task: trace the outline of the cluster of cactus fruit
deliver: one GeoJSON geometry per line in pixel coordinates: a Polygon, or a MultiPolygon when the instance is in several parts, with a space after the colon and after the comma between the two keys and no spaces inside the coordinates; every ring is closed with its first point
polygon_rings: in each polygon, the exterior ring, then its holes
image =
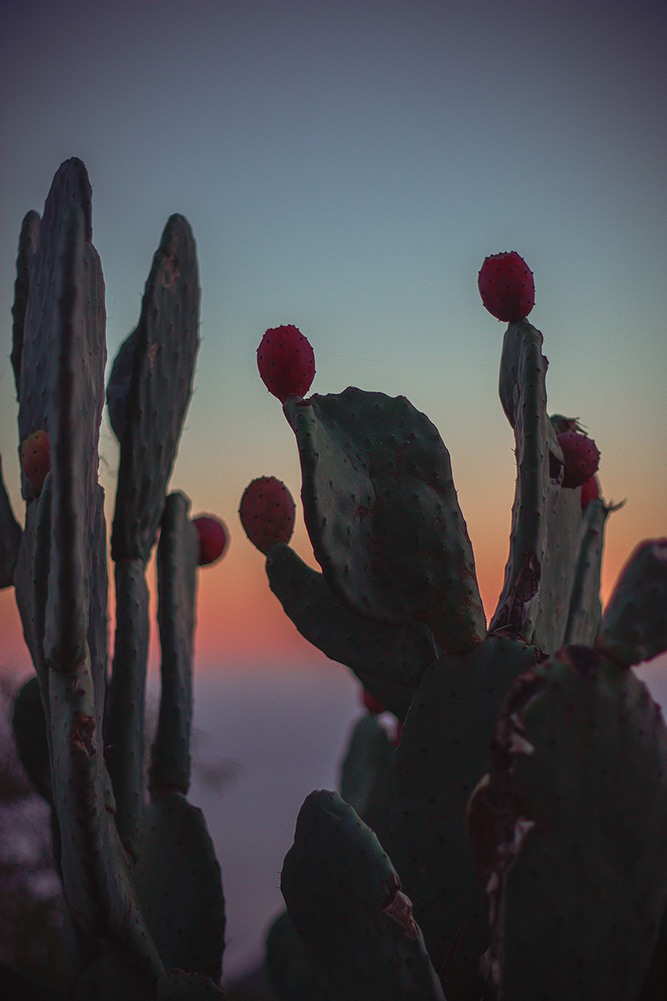
{"type": "MultiPolygon", "coordinates": [[[[533,275],[517,253],[488,257],[478,277],[482,300],[493,315],[508,322],[501,357],[500,398],[516,439],[517,475],[508,560],[498,605],[487,627],[466,526],[457,501],[448,452],[435,426],[406,400],[351,387],[339,394],[306,396],[315,372],[313,348],[293,324],[267,330],[257,353],[260,373],[295,433],[301,463],[304,518],[320,571],[310,568],[290,547],[296,504],[280,479],[260,476],[242,495],[239,516],[250,539],[265,556],[269,585],[302,635],[360,679],[366,712],[355,727],[341,771],[340,791],[314,791],[303,804],[280,880],[287,908],[268,933],[266,964],[278,1001],[479,1001],[554,999],[651,1001],[667,991],[667,734],[661,714],[632,667],[667,649],[667,539],[646,542],[634,552],[602,616],[599,595],[603,531],[609,512],[595,476],[600,454],[575,419],[547,415],[542,335],[525,319],[534,302],[533,275]],[[389,734],[379,718],[386,708],[399,726],[389,734]]],[[[188,803],[196,568],[220,558],[227,544],[226,527],[210,514],[191,520],[187,497],[166,491],[190,393],[196,355],[199,294],[194,240],[183,216],[169,218],[147,282],[138,325],[119,349],[106,391],[110,421],[121,447],[111,544],[116,597],[113,665],[107,668],[107,569],[103,493],[98,481],[98,436],[104,398],[104,286],[92,238],[90,185],[82,162],[70,159],[57,171],[42,217],[26,215],[19,243],[12,360],[17,384],[25,522],[19,526],[3,485],[0,490],[0,584],[13,585],[36,674],[18,695],[14,713],[16,743],[35,787],[52,803],[56,854],[69,910],[70,998],[189,1001],[219,996],[225,922],[220,872],[202,814],[188,803]],[[159,533],[157,552],[162,691],[156,737],[144,769],[144,710],[148,632],[146,565],[159,533]]],[[[0,974],[17,996],[53,999],[64,996],[3,969],[0,974]]]]}

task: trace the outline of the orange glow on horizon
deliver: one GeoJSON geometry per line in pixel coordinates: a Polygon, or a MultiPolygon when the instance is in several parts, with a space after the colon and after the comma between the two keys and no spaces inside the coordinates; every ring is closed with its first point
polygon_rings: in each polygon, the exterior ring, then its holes
{"type": "MultiPolygon", "coordinates": [[[[197,627],[195,637],[195,671],[207,671],[234,669],[284,669],[290,665],[326,660],[325,656],[300,635],[270,590],[264,567],[264,557],[238,532],[226,557],[218,564],[202,569],[199,576],[197,603],[197,627]]],[[[487,618],[491,617],[501,589],[508,542],[507,538],[501,540],[497,528],[484,534],[478,531],[475,552],[478,580],[487,618]]],[[[0,628],[3,639],[0,655],[0,668],[22,674],[31,669],[29,655],[23,639],[22,628],[12,588],[0,592],[0,628]]],[[[638,543],[627,533],[632,520],[617,512],[608,519],[601,591],[604,604],[608,599],[623,567],[638,543]]],[[[148,580],[151,597],[151,632],[150,663],[154,669],[159,662],[154,565],[149,564],[148,580]]],[[[305,531],[297,532],[295,547],[302,557],[314,565],[305,531]]],[[[109,644],[113,648],[113,581],[111,577],[110,587],[109,644]]]]}

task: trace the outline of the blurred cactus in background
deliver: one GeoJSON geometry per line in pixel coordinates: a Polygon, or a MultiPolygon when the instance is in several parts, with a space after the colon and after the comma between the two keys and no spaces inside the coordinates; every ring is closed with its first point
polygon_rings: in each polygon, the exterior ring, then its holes
{"type": "MultiPolygon", "coordinates": [[[[103,491],[98,480],[98,439],[103,406],[106,355],[104,285],[99,258],[92,243],[91,188],[83,163],[71,158],[55,174],[42,219],[33,211],[25,217],[20,237],[14,309],[12,362],[16,381],[25,520],[22,529],[15,518],[3,483],[0,493],[1,584],[13,584],[35,673],[18,694],[13,719],[16,743],[28,776],[52,808],[55,857],[66,899],[68,998],[191,999],[219,996],[225,920],[220,870],[201,811],[189,804],[193,642],[198,565],[219,559],[228,536],[220,522],[214,540],[190,519],[188,497],[166,491],[190,395],[198,345],[199,290],[196,251],[190,225],[177,214],[167,222],[147,280],[138,325],[122,345],[113,366],[107,391],[111,425],[121,447],[111,546],[116,582],[115,636],[112,672],[107,671],[107,545],[103,491]],[[149,618],[146,567],[158,534],[158,607],[162,682],[157,731],[146,770],[144,741],[149,618]]],[[[6,989],[19,997],[61,996],[15,971],[2,970],[6,989]]]]}
{"type": "MultiPolygon", "coordinates": [[[[542,335],[523,315],[534,305],[533,276],[515,252],[486,259],[478,284],[487,309],[508,321],[500,361],[499,398],[514,433],[517,471],[508,560],[499,602],[487,626],[477,583],[472,548],[453,482],[449,453],[434,425],[405,399],[350,387],[341,393],[303,397],[282,371],[280,400],[300,453],[304,518],[320,572],[309,567],[285,542],[264,549],[269,584],[298,630],[329,657],[350,667],[364,687],[367,703],[389,708],[402,723],[397,750],[378,745],[372,716],[354,734],[351,749],[363,765],[346,764],[342,797],[322,790],[305,800],[282,872],[282,890],[299,945],[282,930],[269,935],[268,969],[274,969],[280,1001],[302,996],[303,960],[294,962],[295,982],[284,988],[285,970],[272,955],[279,940],[305,956],[327,999],[437,999],[452,1001],[560,999],[643,1001],[665,996],[667,871],[667,732],[659,709],[632,668],[667,648],[667,539],[648,541],[634,553],[601,617],[600,572],[605,522],[613,507],[601,498],[595,476],[600,453],[575,419],[548,415],[542,335]]],[[[264,351],[259,351],[260,376],[271,390],[264,351]]]]}

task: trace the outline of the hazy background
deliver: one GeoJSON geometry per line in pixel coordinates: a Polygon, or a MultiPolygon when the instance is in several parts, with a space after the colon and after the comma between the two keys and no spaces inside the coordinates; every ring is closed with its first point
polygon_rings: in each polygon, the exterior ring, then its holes
{"type": "MultiPolygon", "coordinates": [[[[84,159],[93,185],[93,236],[105,270],[109,357],[137,321],[145,280],[167,216],[185,213],[197,237],[202,293],[200,350],[196,386],[171,483],[191,496],[194,512],[214,511],[228,523],[233,541],[224,563],[201,573],[198,641],[198,719],[215,745],[211,754],[239,760],[244,768],[210,813],[229,887],[231,965],[253,953],[275,901],[279,860],[229,844],[223,816],[239,816],[261,787],[284,789],[264,802],[268,845],[276,824],[292,825],[297,795],[332,782],[346,721],[357,713],[355,683],[300,639],[268,589],[261,555],[245,539],[236,513],[243,488],[258,475],[278,475],[297,497],[301,481],[292,433],[257,375],[255,351],[265,327],[294,322],[310,338],[316,354],[315,392],[337,392],[349,385],[406,396],[435,422],[450,450],[459,496],[472,538],[486,611],[494,610],[506,554],[514,476],[513,439],[496,395],[503,326],[482,309],[476,286],[477,271],[488,253],[517,249],[535,272],[536,304],[530,319],[544,332],[550,409],[579,417],[602,449],[601,480],[605,499],[628,503],[608,521],[602,592],[606,598],[624,560],[642,538],[666,534],[667,216],[667,16],[663,2],[510,2],[192,0],[186,2],[4,0],[0,12],[0,441],[6,480],[20,517],[15,394],[9,358],[16,247],[22,216],[31,207],[41,211],[54,171],[70,155],[84,159]],[[240,881],[267,863],[276,869],[270,898],[257,898],[249,915],[240,881]],[[277,758],[296,747],[293,771],[278,772],[277,758]]],[[[26,673],[29,668],[11,592],[0,593],[0,666],[26,673]]],[[[117,451],[106,421],[102,433],[102,478],[112,505],[117,451]]],[[[312,553],[299,519],[294,546],[309,561],[312,553]]]]}

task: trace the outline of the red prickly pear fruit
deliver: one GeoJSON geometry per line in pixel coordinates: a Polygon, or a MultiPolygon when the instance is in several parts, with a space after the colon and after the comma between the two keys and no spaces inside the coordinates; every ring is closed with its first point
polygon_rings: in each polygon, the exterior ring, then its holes
{"type": "Polygon", "coordinates": [[[478,275],[478,287],[484,307],[497,319],[510,322],[517,321],[527,316],[533,308],[535,300],[535,291],[533,274],[524,260],[516,251],[495,254],[486,258],[478,275]]]}
{"type": "Polygon", "coordinates": [[[600,453],[594,441],[583,433],[573,430],[558,433],[558,442],[562,450],[564,458],[564,471],[561,486],[568,488],[574,488],[581,486],[595,474],[599,465],[600,453]]]}
{"type": "Polygon", "coordinates": [[[229,540],[229,534],[225,525],[221,520],[210,514],[203,514],[193,519],[193,523],[197,531],[199,539],[199,558],[198,562],[200,566],[209,565],[215,563],[221,559],[227,548],[229,540]]]}
{"type": "Polygon", "coordinates": [[[292,535],[295,519],[295,503],[286,485],[276,477],[261,477],[252,481],[244,492],[240,503],[239,514],[244,529],[249,539],[265,556],[272,546],[279,543],[288,543],[292,535]]]}
{"type": "Polygon", "coordinates": [[[362,703],[369,713],[373,715],[378,715],[384,712],[386,708],[383,703],[374,696],[365,688],[362,691],[362,703]]]}
{"type": "Polygon", "coordinates": [[[49,435],[46,430],[37,430],[28,436],[21,445],[21,460],[23,472],[33,488],[35,496],[39,496],[41,492],[45,478],[51,467],[49,435]]]}
{"type": "Polygon", "coordinates": [[[582,484],[580,498],[582,512],[586,508],[591,501],[600,497],[599,487],[597,477],[593,476],[582,484]]]}
{"type": "Polygon", "coordinates": [[[315,373],[315,362],[313,349],[306,337],[292,324],[267,329],[257,350],[257,362],[260,375],[268,390],[283,403],[290,396],[303,397],[312,384],[315,373]]]}

